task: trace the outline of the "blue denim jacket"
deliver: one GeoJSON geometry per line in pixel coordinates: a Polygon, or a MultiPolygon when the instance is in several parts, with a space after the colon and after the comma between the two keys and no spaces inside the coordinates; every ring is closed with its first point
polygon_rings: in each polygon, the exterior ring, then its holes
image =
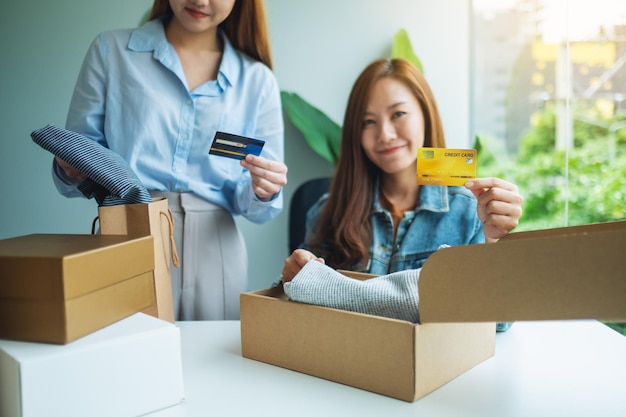
{"type": "MultiPolygon", "coordinates": [[[[477,243],[481,243],[485,241],[481,223],[476,213],[477,201],[470,191],[462,187],[421,186],[418,203],[414,210],[405,212],[400,222],[394,240],[394,228],[391,213],[381,207],[376,190],[371,218],[373,240],[370,250],[370,260],[364,272],[381,275],[403,270],[421,268],[428,257],[442,245],[456,246],[477,243]]],[[[327,193],[307,213],[307,239],[313,231],[315,220],[328,197],[327,193]]]]}
{"type": "MultiPolygon", "coordinates": [[[[394,227],[391,213],[380,206],[377,185],[371,220],[373,235],[373,240],[370,250],[370,260],[364,272],[378,275],[382,275],[404,270],[421,268],[428,257],[442,245],[457,246],[485,242],[482,223],[477,216],[477,201],[471,192],[463,187],[421,186],[419,200],[414,210],[405,212],[400,222],[394,240],[394,227]]],[[[306,240],[313,231],[315,220],[328,197],[327,193],[308,211],[306,240]]],[[[507,330],[512,323],[497,323],[497,331],[507,330]]],[[[306,249],[306,245],[301,246],[306,249]]]]}

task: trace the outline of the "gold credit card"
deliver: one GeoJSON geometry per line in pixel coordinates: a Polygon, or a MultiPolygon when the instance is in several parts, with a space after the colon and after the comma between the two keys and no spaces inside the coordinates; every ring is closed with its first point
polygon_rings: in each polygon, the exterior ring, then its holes
{"type": "Polygon", "coordinates": [[[417,164],[417,183],[421,185],[431,185],[462,186],[469,180],[476,178],[476,149],[468,149],[434,148],[428,147],[418,149],[417,164]]]}

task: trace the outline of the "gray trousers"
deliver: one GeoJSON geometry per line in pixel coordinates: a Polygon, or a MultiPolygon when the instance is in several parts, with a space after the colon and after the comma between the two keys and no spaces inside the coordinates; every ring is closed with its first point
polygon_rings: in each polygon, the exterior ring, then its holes
{"type": "Polygon", "coordinates": [[[180,260],[180,267],[172,267],[171,272],[174,313],[176,320],[239,320],[239,293],[247,291],[247,267],[248,263],[246,246],[230,212],[191,193],[158,192],[150,191],[153,197],[167,197],[169,207],[172,211],[175,227],[174,237],[180,260]]]}

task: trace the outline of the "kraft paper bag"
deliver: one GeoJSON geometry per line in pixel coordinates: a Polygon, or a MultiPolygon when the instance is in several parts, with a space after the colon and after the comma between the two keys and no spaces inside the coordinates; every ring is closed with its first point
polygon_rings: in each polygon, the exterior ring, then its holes
{"type": "Polygon", "coordinates": [[[156,304],[142,312],[174,323],[174,317],[171,280],[171,263],[178,267],[180,265],[174,241],[174,227],[172,214],[168,207],[167,198],[154,198],[152,203],[144,204],[131,204],[108,206],[99,206],[98,211],[101,234],[110,235],[127,235],[132,237],[153,236],[155,259],[154,280],[156,296],[156,304]]]}

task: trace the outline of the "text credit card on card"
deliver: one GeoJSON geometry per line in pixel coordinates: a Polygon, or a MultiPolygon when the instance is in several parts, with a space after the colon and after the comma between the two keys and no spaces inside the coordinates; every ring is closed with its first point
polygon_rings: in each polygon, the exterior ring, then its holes
{"type": "Polygon", "coordinates": [[[209,154],[221,156],[236,159],[243,159],[246,155],[251,154],[259,156],[263,147],[265,142],[261,140],[227,133],[218,131],[215,135],[210,149],[209,154]]]}
{"type": "Polygon", "coordinates": [[[421,185],[431,185],[462,186],[468,181],[476,177],[476,150],[472,149],[430,148],[419,148],[417,159],[417,182],[421,185]]]}

